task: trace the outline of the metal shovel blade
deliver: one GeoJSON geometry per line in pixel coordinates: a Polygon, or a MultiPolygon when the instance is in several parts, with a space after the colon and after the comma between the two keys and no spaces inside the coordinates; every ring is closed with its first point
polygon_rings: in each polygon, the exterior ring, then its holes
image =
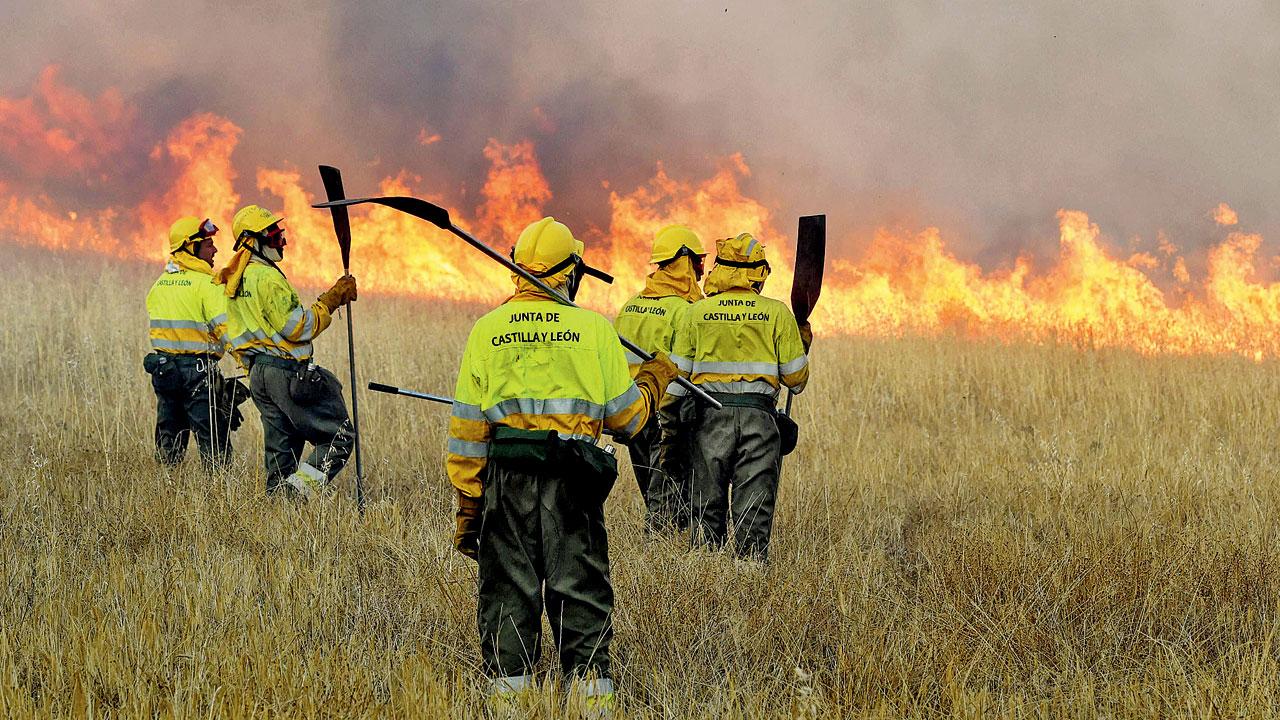
{"type": "Polygon", "coordinates": [[[799,221],[796,258],[791,298],[792,309],[799,323],[807,320],[818,300],[821,291],[825,262],[826,232],[826,215],[800,216],[799,221]]]}

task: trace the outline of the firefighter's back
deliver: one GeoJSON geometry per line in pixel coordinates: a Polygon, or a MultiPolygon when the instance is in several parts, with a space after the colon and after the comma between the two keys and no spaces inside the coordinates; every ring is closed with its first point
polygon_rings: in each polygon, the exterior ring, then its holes
{"type": "Polygon", "coordinates": [[[149,319],[152,350],[173,354],[221,354],[221,344],[215,333],[226,320],[225,314],[209,300],[216,299],[217,291],[209,275],[182,269],[174,271],[168,270],[157,279],[147,294],[146,303],[149,319]]]}
{"type": "Polygon", "coordinates": [[[523,429],[557,431],[566,436],[588,439],[599,438],[605,418],[617,411],[610,404],[625,398],[632,387],[631,378],[615,360],[621,352],[614,330],[603,316],[582,308],[564,306],[548,301],[511,301],[484,315],[476,324],[468,341],[470,366],[463,370],[475,376],[480,394],[477,404],[488,422],[523,429]]]}
{"type": "Polygon", "coordinates": [[[776,397],[784,380],[789,385],[802,384],[797,374],[807,363],[794,318],[784,303],[749,290],[732,290],[704,299],[692,305],[677,337],[672,358],[696,384],[713,393],[738,394],[750,393],[776,397]]]}
{"type": "MultiPolygon", "coordinates": [[[[659,351],[670,352],[675,323],[680,314],[689,308],[689,302],[682,297],[673,295],[661,297],[636,296],[627,302],[620,310],[614,324],[617,334],[628,339],[649,353],[659,351]]],[[[642,362],[641,358],[630,351],[625,351],[630,372],[634,376],[642,362]]]]}

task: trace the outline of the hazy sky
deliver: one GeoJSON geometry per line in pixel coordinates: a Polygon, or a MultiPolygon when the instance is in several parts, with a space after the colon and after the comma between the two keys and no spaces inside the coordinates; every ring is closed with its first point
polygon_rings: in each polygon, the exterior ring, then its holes
{"type": "Polygon", "coordinates": [[[248,190],[253,166],[341,164],[355,188],[402,168],[477,189],[487,164],[480,152],[489,136],[508,142],[531,138],[555,194],[555,214],[600,223],[607,217],[604,178],[625,191],[651,176],[659,160],[674,174],[705,177],[722,156],[741,151],[755,172],[746,187],[783,214],[826,211],[836,235],[848,236],[880,224],[940,225],[957,251],[993,266],[1019,251],[1053,253],[1058,207],[1085,209],[1112,238],[1153,237],[1160,228],[1186,249],[1221,237],[1206,214],[1221,200],[1234,205],[1246,227],[1280,240],[1280,2],[975,1],[720,3],[692,2],[594,3],[246,2],[174,3],[10,0],[0,5],[0,95],[24,95],[44,65],[62,64],[64,80],[93,96],[113,85],[139,106],[149,145],[182,117],[201,109],[223,114],[247,129],[236,158],[248,190]],[[423,126],[444,136],[427,147],[415,140],[423,126]]]}

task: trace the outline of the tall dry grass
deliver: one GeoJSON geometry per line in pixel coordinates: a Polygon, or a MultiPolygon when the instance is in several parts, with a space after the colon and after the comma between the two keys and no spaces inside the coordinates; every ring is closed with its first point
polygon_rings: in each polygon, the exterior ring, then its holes
{"type": "MultiPolygon", "coordinates": [[[[683,540],[647,541],[630,472],[621,478],[608,507],[617,605],[616,670],[624,717],[772,717],[1276,715],[1280,678],[1275,641],[1280,584],[1276,485],[1279,367],[1228,358],[1143,358],[1124,353],[934,341],[818,338],[812,388],[796,405],[803,428],[800,449],[786,461],[771,564],[761,572],[718,554],[688,551],[683,540]]],[[[339,479],[343,496],[306,506],[264,498],[256,412],[236,437],[235,468],[221,477],[203,477],[192,447],[186,465],[168,475],[151,458],[153,398],[139,362],[147,344],[142,300],[153,270],[5,250],[0,353],[0,420],[8,450],[0,469],[0,716],[178,716],[476,717],[483,710],[474,621],[474,565],[450,549],[452,495],[441,465],[447,409],[418,401],[361,393],[370,505],[362,521],[349,498],[352,468],[339,479]]],[[[355,307],[362,378],[449,393],[466,328],[480,309],[368,296],[355,307]]],[[[318,343],[320,360],[345,379],[345,322],[338,322],[318,343]]],[[[530,717],[557,717],[561,703],[550,689],[521,708],[530,717]]]]}

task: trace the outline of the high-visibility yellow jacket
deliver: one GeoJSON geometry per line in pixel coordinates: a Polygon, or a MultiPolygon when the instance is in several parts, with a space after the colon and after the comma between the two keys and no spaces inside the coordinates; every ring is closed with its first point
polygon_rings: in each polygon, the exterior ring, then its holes
{"type": "Polygon", "coordinates": [[[150,339],[153,350],[165,353],[183,355],[207,354],[219,357],[223,354],[227,328],[226,301],[221,289],[213,283],[211,266],[200,258],[174,255],[166,265],[164,274],[154,283],[146,297],[146,305],[150,321],[150,339]]]}
{"type": "Polygon", "coordinates": [[[300,361],[309,360],[313,354],[312,341],[331,324],[331,313],[322,303],[316,302],[307,307],[302,304],[296,291],[280,270],[255,260],[245,267],[234,295],[227,300],[227,331],[230,346],[240,363],[248,366],[247,355],[262,354],[300,361]]]}
{"type": "MultiPolygon", "coordinates": [[[[681,258],[656,270],[647,277],[646,285],[641,293],[627,302],[618,313],[614,325],[618,333],[650,353],[660,350],[669,354],[672,349],[672,339],[678,319],[688,308],[690,303],[700,300],[703,296],[689,258],[681,258]]],[[[642,362],[640,358],[624,348],[631,376],[635,376],[642,362]]]]}
{"type": "Polygon", "coordinates": [[[447,445],[446,469],[452,484],[466,496],[481,497],[483,489],[481,477],[487,458],[492,427],[500,425],[526,430],[555,430],[563,437],[595,442],[604,430],[630,437],[645,424],[657,400],[638,388],[629,375],[623,349],[608,319],[590,310],[560,305],[541,293],[524,286],[512,299],[477,320],[469,336],[458,377],[447,445]]]}
{"type": "MultiPolygon", "coordinates": [[[[721,393],[757,393],[777,398],[781,384],[798,393],[802,391],[808,379],[809,367],[796,320],[787,306],[780,301],[762,296],[748,288],[733,288],[694,303],[683,316],[676,330],[671,357],[682,374],[707,391],[721,393]]],[[[684,388],[673,383],[667,390],[672,395],[683,395],[684,388]]]]}

